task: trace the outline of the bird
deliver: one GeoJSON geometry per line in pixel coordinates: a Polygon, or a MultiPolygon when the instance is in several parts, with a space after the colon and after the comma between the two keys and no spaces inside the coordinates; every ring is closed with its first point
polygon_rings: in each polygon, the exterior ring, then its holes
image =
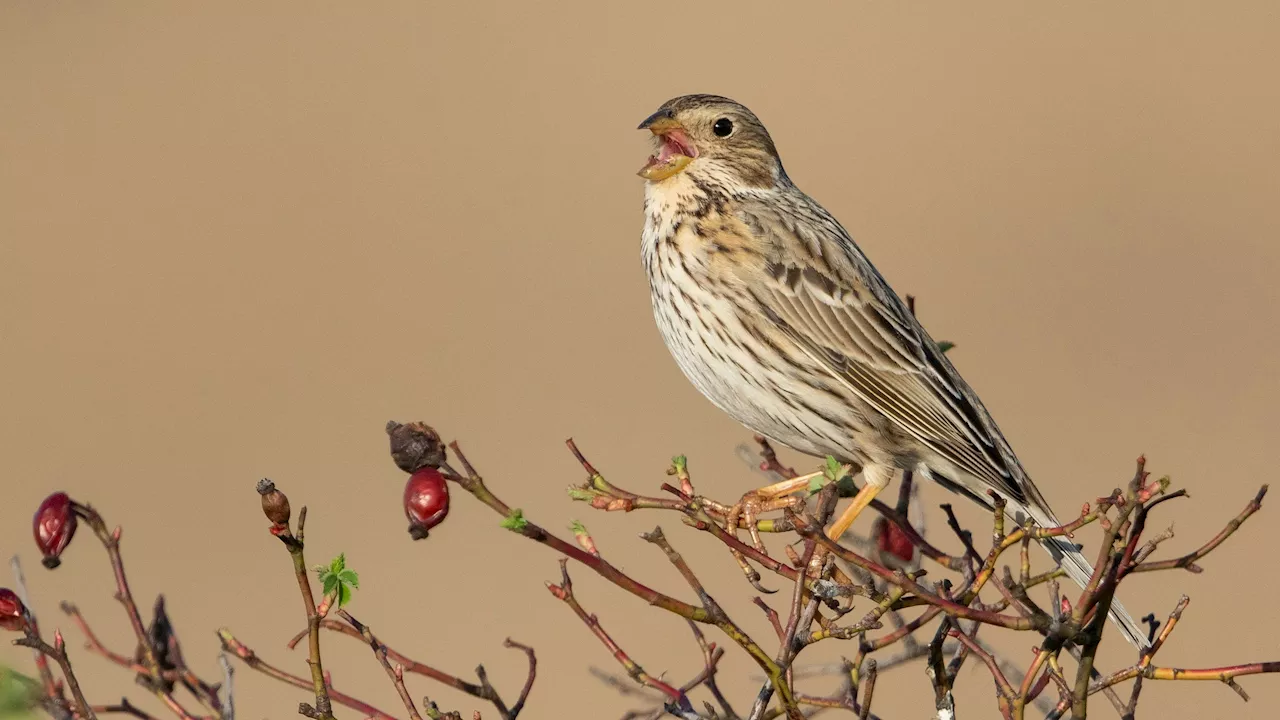
{"type": "MultiPolygon", "coordinates": [[[[825,534],[837,540],[899,471],[912,471],[989,509],[996,505],[991,492],[1004,500],[1008,517],[1047,528],[1061,525],[976,393],[834,215],[796,186],[786,172],[771,135],[755,113],[737,101],[717,95],[695,94],[672,97],[637,127],[650,133],[655,150],[638,173],[645,181],[641,259],[648,276],[652,308],[659,333],[683,374],[714,405],[751,431],[800,452],[860,467],[863,486],[825,534]]],[[[1072,580],[1084,587],[1094,570],[1076,545],[1058,536],[1039,541],[1072,580]]],[[[1109,614],[1131,645],[1149,647],[1148,635],[1116,601],[1109,614]]],[[[799,489],[793,481],[759,489],[751,497],[765,505],[799,489]]]]}

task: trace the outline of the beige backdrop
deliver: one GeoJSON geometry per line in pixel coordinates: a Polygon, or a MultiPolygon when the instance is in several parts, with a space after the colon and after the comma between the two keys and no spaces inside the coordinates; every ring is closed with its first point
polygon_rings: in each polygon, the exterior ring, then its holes
{"type": "MultiPolygon", "coordinates": [[[[123,525],[128,568],[142,604],[164,591],[194,666],[216,676],[214,628],[228,626],[270,661],[304,673],[303,655],[282,645],[302,621],[285,551],[267,533],[252,484],[267,475],[310,511],[311,561],[344,551],[363,579],[353,610],[399,649],[468,677],[481,661],[510,698],[524,675],[521,656],[500,646],[507,635],[539,648],[540,674],[526,718],[610,719],[638,703],[592,678],[590,665],[616,670],[601,646],[541,585],[558,575],[555,554],[498,528],[496,515],[456,492],[452,517],[428,542],[410,543],[399,505],[403,477],[387,458],[384,422],[424,418],[462,442],[500,495],[552,529],[583,518],[607,555],[647,582],[692,600],[677,573],[635,534],[660,522],[738,619],[762,640],[770,634],[729,558],[708,539],[654,514],[598,516],[563,495],[583,474],[561,443],[571,434],[615,483],[655,492],[672,453],[688,453],[701,490],[729,500],[757,480],[731,452],[748,434],[702,399],[680,374],[653,328],[638,252],[645,138],[634,126],[669,96],[710,91],[743,100],[769,124],[794,179],[842,219],[900,293],[914,293],[933,335],[958,342],[954,357],[1062,513],[1126,480],[1140,451],[1195,496],[1164,508],[1156,527],[1177,523],[1166,553],[1193,548],[1233,515],[1275,468],[1280,232],[1280,19],[1273,3],[946,3],[783,10],[775,4],[628,4],[608,11],[589,1],[446,9],[437,3],[316,4],[6,3],[0,8],[0,514],[0,554],[22,553],[41,618],[66,632],[87,690],[100,703],[128,696],[154,709],[125,672],[85,653],[56,602],[75,598],[113,649],[132,650],[101,548],[85,533],[55,573],[40,568],[30,537],[30,514],[45,493],[61,487],[123,525]]],[[[1193,575],[1142,576],[1123,597],[1135,614],[1167,614],[1183,591],[1194,600],[1160,661],[1188,666],[1280,658],[1274,558],[1274,505],[1193,575]]],[[[580,598],[648,670],[681,683],[701,665],[684,624],[576,570],[580,598]]],[[[1249,677],[1250,705],[1220,685],[1151,684],[1140,708],[1151,717],[1272,718],[1280,698],[1280,677],[1249,677]]],[[[403,709],[369,652],[347,638],[329,637],[327,658],[337,686],[396,714],[403,709]]],[[[243,717],[289,719],[306,696],[242,667],[237,676],[243,717]]],[[[931,703],[918,665],[883,679],[876,710],[888,718],[924,718],[931,703]]],[[[992,717],[991,679],[973,662],[959,680],[963,717],[992,717]]],[[[733,647],[723,668],[740,711],[749,706],[751,664],[733,647]]],[[[467,712],[484,705],[417,679],[410,689],[467,712]]],[[[0,661],[30,668],[27,652],[3,648],[0,661]]],[[[810,658],[821,662],[853,649],[833,642],[810,658]]],[[[1129,654],[1114,645],[1102,664],[1118,668],[1129,654]]],[[[1015,658],[1025,662],[1029,640],[1014,639],[1015,658]]],[[[952,498],[932,487],[930,505],[952,498]]]]}

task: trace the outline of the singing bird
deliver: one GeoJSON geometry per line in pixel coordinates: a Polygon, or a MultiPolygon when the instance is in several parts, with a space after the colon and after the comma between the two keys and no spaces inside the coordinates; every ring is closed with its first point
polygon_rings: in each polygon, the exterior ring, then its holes
{"type": "MultiPolygon", "coordinates": [[[[837,220],[789,179],[768,130],[748,108],[726,97],[699,94],[670,99],[638,126],[652,133],[657,151],[638,173],[646,180],[642,250],[656,323],[667,346],[686,377],[719,408],[751,430],[798,451],[820,457],[829,455],[862,468],[863,487],[826,533],[837,539],[898,471],[911,470],[990,509],[992,490],[1006,501],[1006,513],[1020,524],[1026,517],[1043,528],[1061,525],[973,390],[837,220]]],[[[1061,538],[1045,538],[1041,544],[1074,581],[1084,587],[1093,571],[1075,545],[1061,538]]],[[[1147,635],[1117,602],[1110,616],[1133,645],[1147,647],[1147,635]]],[[[775,498],[797,488],[784,483],[754,491],[755,498],[775,498]]]]}

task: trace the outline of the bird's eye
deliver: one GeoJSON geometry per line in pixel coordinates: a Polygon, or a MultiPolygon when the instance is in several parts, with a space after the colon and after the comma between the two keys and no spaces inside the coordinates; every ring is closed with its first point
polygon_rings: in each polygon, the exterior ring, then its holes
{"type": "Polygon", "coordinates": [[[727,137],[733,132],[734,128],[733,122],[728,118],[719,118],[714,123],[712,128],[715,135],[719,137],[727,137]]]}

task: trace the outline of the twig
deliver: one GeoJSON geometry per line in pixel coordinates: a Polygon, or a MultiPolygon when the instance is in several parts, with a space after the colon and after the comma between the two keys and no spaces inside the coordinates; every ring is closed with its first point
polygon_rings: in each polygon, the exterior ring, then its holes
{"type": "Polygon", "coordinates": [[[14,641],[14,644],[28,647],[41,653],[58,663],[68,687],[71,692],[74,704],[72,709],[81,720],[97,720],[92,708],[85,698],[74,673],[60,632],[55,630],[53,645],[49,645],[36,633],[32,624],[29,621],[24,629],[25,637],[14,641]]]}
{"type": "MultiPolygon", "coordinates": [[[[173,696],[167,688],[169,683],[184,679],[179,669],[162,669],[154,676],[142,665],[130,658],[111,651],[100,642],[77,606],[65,601],[59,604],[63,612],[74,621],[86,638],[86,649],[100,655],[115,664],[132,671],[167,707],[184,720],[192,720],[196,717],[188,712],[173,696]]],[[[197,688],[209,687],[192,674],[195,683],[187,686],[195,692],[197,688]]],[[[197,699],[202,700],[201,696],[196,692],[197,699]]]]}
{"type": "Polygon", "coordinates": [[[660,691],[669,698],[672,705],[693,718],[697,717],[686,694],[657,678],[650,675],[623,650],[607,633],[594,614],[588,614],[579,603],[573,593],[573,586],[567,568],[567,559],[561,558],[561,580],[559,585],[547,581],[546,585],[551,594],[568,605],[579,618],[601,641],[633,680],[642,685],[660,691]]]}
{"type": "MultiPolygon", "coordinates": [[[[242,643],[226,628],[218,629],[218,635],[224,651],[233,655],[251,668],[281,682],[306,690],[314,688],[311,681],[283,671],[262,660],[253,649],[242,643]]],[[[332,702],[354,709],[364,717],[376,720],[397,720],[395,717],[359,700],[331,688],[326,688],[332,702]]]]}
{"type": "Polygon", "coordinates": [[[234,670],[225,652],[220,652],[218,656],[218,662],[223,674],[223,680],[219,689],[220,703],[222,710],[222,720],[235,720],[235,709],[234,670]]]}
{"type": "Polygon", "coordinates": [[[871,706],[877,675],[877,664],[876,660],[872,659],[867,662],[867,669],[865,675],[865,691],[859,709],[858,714],[859,720],[867,720],[870,716],[871,706]]]}
{"type": "Polygon", "coordinates": [[[417,708],[404,683],[404,667],[400,665],[393,667],[387,659],[388,652],[386,646],[382,644],[367,626],[360,622],[345,610],[339,609],[338,613],[356,630],[371,648],[375,656],[391,680],[412,720],[422,720],[417,708]]]}
{"type": "MultiPolygon", "coordinates": [[[[35,664],[41,679],[45,697],[56,706],[64,710],[68,710],[66,701],[55,681],[46,656],[38,649],[32,648],[35,664]]],[[[33,610],[19,556],[15,555],[11,557],[10,564],[15,584],[15,590],[27,611],[27,621],[30,625],[32,633],[37,637],[41,637],[37,618],[33,610]]]]}
{"type": "Polygon", "coordinates": [[[1203,570],[1195,563],[1218,547],[1237,530],[1252,515],[1260,509],[1262,501],[1270,486],[1263,484],[1255,496],[1238,515],[1228,522],[1224,528],[1209,541],[1196,550],[1180,557],[1167,560],[1144,562],[1126,570],[1126,574],[1130,572],[1136,573],[1177,568],[1182,568],[1197,574],[1203,570]]]}
{"type": "MultiPolygon", "coordinates": [[[[409,657],[384,644],[389,660],[401,665],[408,672],[425,676],[478,698],[484,699],[481,687],[409,657]]],[[[335,620],[325,619],[320,622],[319,627],[357,639],[364,640],[358,629],[350,625],[335,620]]],[[[301,639],[309,637],[310,630],[306,629],[293,637],[287,644],[288,648],[293,649],[301,639]]]]}
{"type": "Polygon", "coordinates": [[[744,649],[768,675],[784,706],[793,709],[795,705],[791,689],[784,676],[785,670],[769,657],[749,635],[733,622],[721,607],[706,591],[701,582],[683,558],[669,543],[658,526],[653,531],[640,535],[643,539],[659,547],[684,578],[697,595],[712,623],[718,626],[731,639],[744,649]]]}
{"type": "MultiPolygon", "coordinates": [[[[303,506],[298,515],[296,536],[292,533],[287,523],[280,526],[273,526],[271,531],[285,546],[290,556],[308,622],[309,634],[309,663],[312,679],[311,687],[315,696],[316,706],[305,703],[299,704],[299,713],[315,720],[334,720],[331,700],[325,678],[321,655],[319,628],[320,617],[310,582],[305,559],[305,524],[307,516],[307,507],[303,506]]],[[[264,496],[276,488],[270,480],[263,478],[257,485],[257,492],[264,496]]]]}
{"type": "Polygon", "coordinates": [[[95,706],[93,708],[96,713],[103,714],[126,714],[131,715],[141,720],[156,720],[158,719],[147,713],[131,703],[127,697],[122,697],[119,704],[95,706]]]}
{"type": "Polygon", "coordinates": [[[504,641],[504,647],[521,650],[526,655],[528,663],[528,668],[525,681],[517,700],[509,709],[509,718],[516,718],[523,708],[535,682],[537,675],[537,657],[533,648],[507,638],[504,641]]]}
{"type": "Polygon", "coordinates": [[[951,631],[950,635],[956,638],[969,649],[971,653],[975,655],[984,662],[992,676],[996,685],[998,706],[1003,716],[1007,718],[1013,718],[1013,700],[1015,692],[992,654],[983,648],[966,633],[957,628],[951,631]]]}
{"type": "MultiPolygon", "coordinates": [[[[101,643],[76,605],[63,601],[60,605],[61,610],[73,620],[85,636],[86,642],[85,648],[100,655],[115,664],[142,675],[148,674],[148,669],[133,660],[133,659],[111,651],[101,643]]],[[[161,675],[166,680],[176,680],[176,673],[171,673],[167,676],[161,675]]]]}

